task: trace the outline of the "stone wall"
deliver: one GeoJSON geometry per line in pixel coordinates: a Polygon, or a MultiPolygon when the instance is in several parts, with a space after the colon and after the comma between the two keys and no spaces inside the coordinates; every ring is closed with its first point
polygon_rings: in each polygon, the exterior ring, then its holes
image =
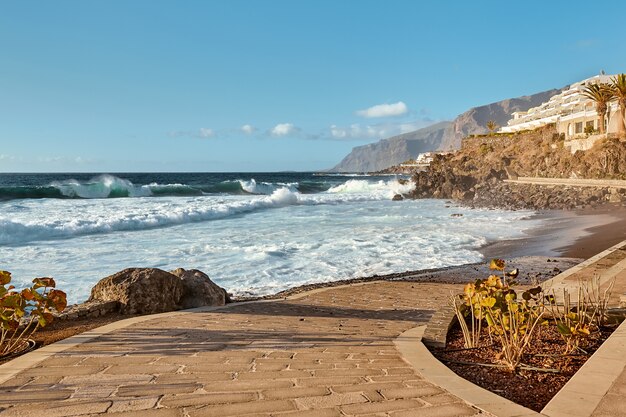
{"type": "Polygon", "coordinates": [[[557,132],[555,124],[551,124],[531,131],[527,131],[512,133],[498,133],[491,135],[472,135],[462,140],[462,150],[480,149],[480,147],[489,146],[496,148],[502,148],[510,145],[522,139],[540,142],[547,139],[556,138],[557,132]]]}
{"type": "Polygon", "coordinates": [[[572,154],[574,154],[578,151],[585,151],[591,149],[595,143],[599,140],[606,138],[606,135],[602,134],[598,134],[596,135],[591,135],[585,138],[568,140],[564,142],[564,146],[569,149],[572,154]]]}

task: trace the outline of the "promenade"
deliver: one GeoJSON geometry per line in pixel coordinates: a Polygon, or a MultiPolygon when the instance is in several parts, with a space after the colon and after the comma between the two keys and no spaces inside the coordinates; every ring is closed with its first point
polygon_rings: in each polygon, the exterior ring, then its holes
{"type": "MultiPolygon", "coordinates": [[[[429,319],[447,305],[450,293],[462,291],[462,284],[377,281],[315,290],[278,300],[234,304],[219,308],[207,308],[129,318],[42,348],[0,366],[0,417],[25,416],[39,417],[75,416],[192,417],[215,416],[366,416],[409,417],[500,416],[597,417],[626,416],[624,397],[626,393],[626,327],[622,326],[568,383],[540,414],[513,404],[458,377],[434,359],[419,341],[429,319]]],[[[613,278],[617,280],[612,304],[617,305],[626,288],[626,242],[623,242],[546,282],[546,286],[559,290],[576,287],[579,278],[599,276],[604,288],[613,278]]]]}

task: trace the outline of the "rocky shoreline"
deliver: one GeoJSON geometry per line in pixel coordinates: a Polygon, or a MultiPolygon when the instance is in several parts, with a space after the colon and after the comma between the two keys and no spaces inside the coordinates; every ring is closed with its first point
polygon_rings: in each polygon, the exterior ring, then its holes
{"type": "Polygon", "coordinates": [[[428,170],[414,173],[412,179],[416,187],[406,198],[430,198],[453,199],[467,206],[510,209],[568,209],[595,208],[606,204],[623,205],[626,201],[626,190],[607,187],[580,187],[506,183],[504,179],[514,179],[518,176],[554,178],[623,179],[626,175],[626,142],[615,138],[604,139],[587,151],[578,151],[573,154],[565,147],[563,140],[552,125],[535,131],[519,134],[471,137],[464,140],[462,149],[451,155],[436,155],[428,170]]]}

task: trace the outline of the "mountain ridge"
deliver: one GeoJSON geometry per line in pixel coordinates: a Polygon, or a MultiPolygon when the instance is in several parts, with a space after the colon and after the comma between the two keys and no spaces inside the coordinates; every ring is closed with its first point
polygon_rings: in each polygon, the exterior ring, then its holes
{"type": "Polygon", "coordinates": [[[442,121],[418,130],[380,140],[376,142],[355,147],[329,172],[369,172],[382,170],[416,157],[421,153],[433,151],[446,151],[459,149],[463,138],[471,134],[482,134],[487,133],[486,122],[493,119],[499,126],[504,126],[514,111],[525,111],[546,101],[554,95],[560,93],[564,89],[552,89],[530,95],[507,99],[485,105],[474,107],[459,115],[452,121],[442,121]]]}

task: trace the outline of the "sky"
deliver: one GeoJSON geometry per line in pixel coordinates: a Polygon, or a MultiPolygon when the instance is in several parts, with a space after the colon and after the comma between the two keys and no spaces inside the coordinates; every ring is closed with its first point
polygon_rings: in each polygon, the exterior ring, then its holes
{"type": "Polygon", "coordinates": [[[313,171],[333,167],[354,147],[453,118],[471,107],[560,87],[601,72],[626,72],[625,1],[591,7],[589,2],[553,0],[516,2],[488,1],[255,0],[171,1],[142,0],[72,1],[0,1],[0,172],[193,172],[313,171]]]}

